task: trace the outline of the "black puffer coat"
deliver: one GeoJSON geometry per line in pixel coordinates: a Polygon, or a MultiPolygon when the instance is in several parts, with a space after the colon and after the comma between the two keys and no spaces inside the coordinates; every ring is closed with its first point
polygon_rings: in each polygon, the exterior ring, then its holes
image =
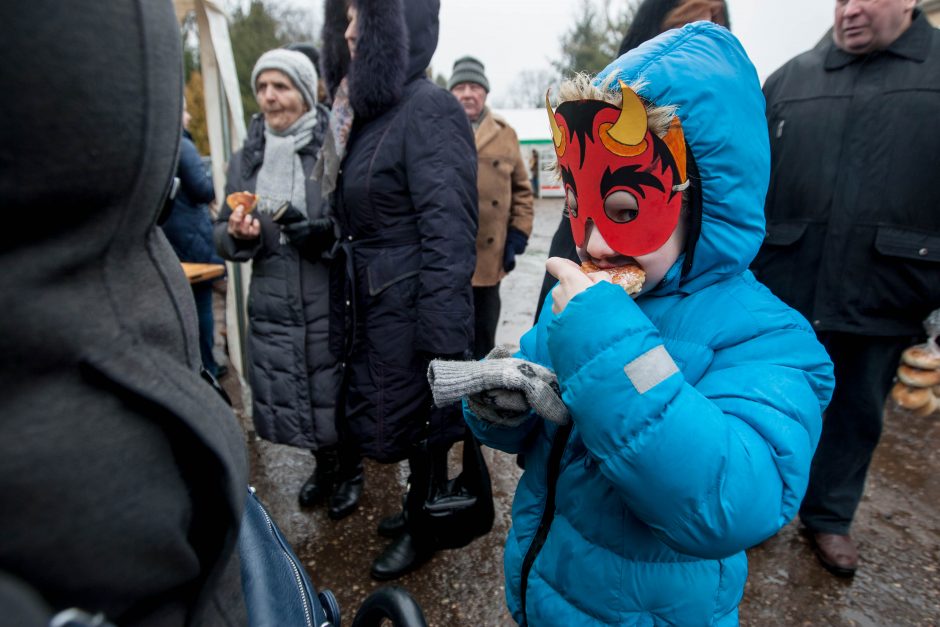
{"type": "Polygon", "coordinates": [[[766,202],[767,236],[753,267],[755,274],[779,297],[807,317],[817,330],[881,336],[919,336],[923,319],[940,305],[940,187],[935,183],[940,161],[940,34],[918,10],[912,25],[887,50],[862,56],[848,54],[828,41],[790,61],[769,78],[764,86],[771,143],[772,173],[766,202]]]}
{"type": "MultiPolygon", "coordinates": [[[[464,427],[459,412],[433,412],[426,374],[429,356],[463,356],[472,342],[473,318],[471,278],[474,269],[477,222],[476,153],[472,131],[465,113],[451,94],[428,81],[424,72],[437,45],[439,1],[433,0],[357,0],[360,29],[356,57],[349,67],[350,99],[356,115],[337,189],[337,215],[341,223],[348,272],[336,286],[344,295],[333,302],[348,309],[335,311],[335,347],[347,356],[346,412],[351,430],[365,455],[388,463],[406,457],[425,432],[425,425],[430,420],[432,441],[458,439],[464,427]]],[[[324,74],[333,92],[349,59],[342,37],[345,26],[343,0],[329,0],[324,35],[324,74]]]]}
{"type": "Polygon", "coordinates": [[[18,95],[0,100],[0,104],[0,208],[19,222],[0,236],[0,394],[0,624],[24,626],[49,625],[49,613],[76,606],[123,626],[242,625],[246,623],[235,545],[247,478],[244,438],[233,412],[201,377],[195,304],[178,260],[156,222],[176,169],[182,109],[182,62],[178,26],[170,2],[149,0],[0,2],[0,21],[7,29],[0,41],[5,85],[18,95]],[[109,87],[99,85],[106,69],[109,87]]]}
{"type": "MultiPolygon", "coordinates": [[[[226,259],[233,261],[253,260],[248,302],[249,328],[248,350],[250,382],[253,402],[253,420],[259,436],[274,442],[316,450],[337,443],[335,410],[340,378],[339,362],[329,350],[329,259],[303,255],[291,242],[280,243],[280,228],[266,215],[258,212],[262,230],[260,238],[251,242],[236,240],[227,233],[227,222],[232,210],[225,204],[214,227],[217,251],[226,259]]],[[[226,195],[236,191],[254,191],[264,155],[264,123],[259,113],[252,121],[243,149],[232,156],[227,174],[226,195]]],[[[325,108],[318,106],[318,122],[312,141],[299,152],[305,175],[308,219],[326,217],[328,210],[318,183],[310,177],[326,129],[328,114],[325,108]]]]}

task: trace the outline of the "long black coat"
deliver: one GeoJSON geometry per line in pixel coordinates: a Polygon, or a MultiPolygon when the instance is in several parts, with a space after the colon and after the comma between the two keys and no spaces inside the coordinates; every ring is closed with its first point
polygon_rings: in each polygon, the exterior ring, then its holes
{"type": "Polygon", "coordinates": [[[476,154],[473,136],[467,117],[453,96],[425,78],[424,71],[437,43],[437,0],[407,0],[402,11],[400,1],[363,0],[358,6],[364,31],[350,72],[352,103],[357,113],[338,187],[337,215],[341,222],[348,272],[337,285],[344,295],[337,299],[335,347],[346,355],[346,417],[363,454],[381,461],[396,461],[406,457],[425,433],[430,420],[432,441],[457,439],[464,428],[459,412],[433,412],[426,375],[429,357],[445,355],[461,358],[472,343],[473,321],[471,277],[474,269],[477,220],[476,154]],[[388,41],[390,28],[407,22],[410,45],[409,56],[395,54],[396,41],[388,41]],[[388,76],[405,76],[404,86],[383,83],[388,76]],[[364,96],[356,89],[365,81],[372,91],[364,96]]]}
{"type": "Polygon", "coordinates": [[[5,84],[18,95],[0,104],[0,206],[20,223],[0,239],[0,422],[0,622],[6,625],[48,625],[50,614],[74,606],[101,613],[117,625],[244,625],[245,619],[235,544],[248,481],[243,434],[232,411],[201,376],[195,303],[177,258],[156,222],[176,168],[182,108],[182,68],[178,25],[169,2],[116,0],[105,3],[0,3],[0,20],[8,29],[0,42],[5,84]],[[110,87],[97,88],[106,67],[110,87]]]}
{"type": "Polygon", "coordinates": [[[753,267],[760,280],[812,322],[816,330],[903,337],[922,333],[921,321],[940,304],[940,188],[936,183],[940,160],[940,35],[919,12],[912,26],[885,51],[862,56],[849,55],[828,41],[790,61],[768,79],[765,89],[772,154],[772,176],[766,202],[767,236],[753,267]]]}
{"type": "MultiPolygon", "coordinates": [[[[227,223],[231,210],[226,204],[220,212],[215,227],[216,248],[225,259],[238,262],[253,260],[248,300],[249,334],[248,342],[249,374],[253,404],[253,420],[259,436],[274,442],[316,450],[337,443],[335,409],[340,379],[339,360],[329,351],[329,259],[304,254],[290,242],[280,243],[280,228],[266,214],[258,213],[262,229],[260,238],[252,242],[236,240],[227,233],[227,223]]],[[[243,149],[232,156],[227,174],[226,195],[235,191],[254,191],[264,155],[263,121],[259,114],[253,119],[243,149]]],[[[307,214],[311,220],[329,214],[318,183],[310,177],[327,124],[327,110],[318,106],[319,122],[311,142],[299,151],[306,181],[307,214]]]]}

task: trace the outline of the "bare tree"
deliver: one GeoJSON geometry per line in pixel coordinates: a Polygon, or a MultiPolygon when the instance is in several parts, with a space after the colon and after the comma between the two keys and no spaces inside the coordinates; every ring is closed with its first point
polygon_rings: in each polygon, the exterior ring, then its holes
{"type": "Polygon", "coordinates": [[[509,93],[498,100],[497,106],[503,108],[536,108],[544,106],[544,99],[546,91],[550,86],[556,92],[559,78],[557,73],[548,69],[538,69],[536,70],[524,70],[518,74],[509,89],[509,93]]]}

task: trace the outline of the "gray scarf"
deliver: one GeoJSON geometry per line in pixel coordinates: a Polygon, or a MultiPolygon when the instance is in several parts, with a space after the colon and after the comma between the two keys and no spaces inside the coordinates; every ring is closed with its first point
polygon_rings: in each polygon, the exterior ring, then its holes
{"type": "MultiPolygon", "coordinates": [[[[290,127],[280,132],[273,130],[265,123],[265,144],[263,161],[257,177],[256,193],[259,197],[258,209],[265,213],[271,213],[287,202],[306,215],[307,211],[305,177],[301,160],[297,152],[311,142],[317,123],[317,109],[313,109],[296,120],[290,127]]],[[[281,244],[286,241],[285,235],[281,234],[281,244]]]]}

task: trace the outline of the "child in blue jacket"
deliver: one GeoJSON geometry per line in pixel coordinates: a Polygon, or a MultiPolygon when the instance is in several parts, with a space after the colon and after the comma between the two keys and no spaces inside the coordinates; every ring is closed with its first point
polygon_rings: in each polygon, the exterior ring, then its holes
{"type": "Polygon", "coordinates": [[[613,62],[592,83],[583,77],[562,85],[558,108],[548,111],[578,254],[596,270],[587,274],[571,261],[553,257],[546,266],[559,280],[535,327],[523,336],[517,359],[498,354],[466,366],[435,362],[431,371],[436,398],[464,396],[466,421],[483,444],[524,456],[525,468],[514,499],[512,528],[504,548],[508,605],[517,623],[533,625],[735,625],[747,573],[745,550],[771,536],[792,519],[800,503],[833,384],[832,365],[805,319],[773,296],[747,269],[764,236],[763,203],[769,176],[769,149],[762,94],[756,72],[738,41],[724,28],[702,21],[662,35],[613,62]],[[642,268],[646,277],[637,295],[609,281],[624,265],[642,268]]]}

